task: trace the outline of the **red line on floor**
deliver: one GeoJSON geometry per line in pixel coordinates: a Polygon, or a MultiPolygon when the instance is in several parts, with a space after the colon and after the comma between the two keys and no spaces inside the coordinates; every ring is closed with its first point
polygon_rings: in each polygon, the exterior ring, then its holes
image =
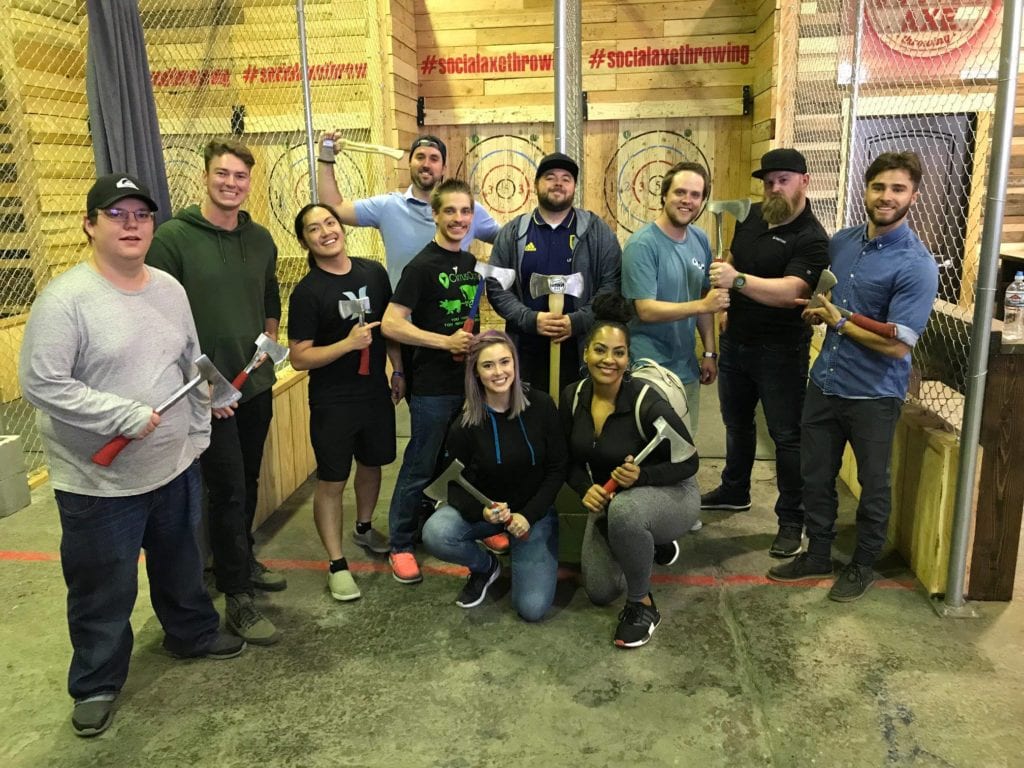
{"type": "MultiPolygon", "coordinates": [[[[832,579],[795,582],[778,582],[757,574],[731,574],[720,576],[709,574],[688,574],[656,573],[651,576],[652,583],[700,587],[731,586],[818,587],[831,587],[832,579]]],[[[287,571],[326,571],[329,565],[323,560],[270,559],[262,561],[270,567],[287,571]]],[[[57,553],[8,551],[0,550],[0,561],[33,562],[55,562],[60,560],[57,553]]],[[[385,561],[355,561],[348,565],[354,573],[390,573],[390,565],[385,561]]],[[[466,577],[468,570],[462,566],[444,565],[440,566],[422,565],[422,570],[425,574],[458,577],[466,577]]],[[[881,579],[875,582],[874,586],[885,589],[916,590],[916,585],[912,579],[881,579]]],[[[579,573],[578,568],[560,567],[558,573],[559,579],[575,578],[579,573]]]]}

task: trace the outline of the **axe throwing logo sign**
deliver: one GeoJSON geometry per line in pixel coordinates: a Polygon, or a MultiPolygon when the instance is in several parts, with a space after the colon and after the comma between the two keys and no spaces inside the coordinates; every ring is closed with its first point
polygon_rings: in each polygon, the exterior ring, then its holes
{"type": "Polygon", "coordinates": [[[989,31],[998,17],[1003,0],[868,0],[864,6],[867,26],[882,45],[894,52],[916,59],[932,59],[960,52],[966,54],[987,40],[989,31]]]}

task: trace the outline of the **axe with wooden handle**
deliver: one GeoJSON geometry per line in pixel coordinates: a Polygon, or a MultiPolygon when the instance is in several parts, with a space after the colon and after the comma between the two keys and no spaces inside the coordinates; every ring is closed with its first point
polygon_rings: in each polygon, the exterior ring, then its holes
{"type": "MultiPolygon", "coordinates": [[[[564,312],[564,298],[566,294],[579,298],[583,295],[585,285],[583,273],[574,273],[566,275],[544,275],[535,273],[531,276],[530,291],[533,298],[548,295],[548,311],[554,316],[562,316],[564,312]]],[[[559,396],[561,346],[552,340],[550,344],[549,375],[549,393],[557,405],[559,396]]]]}

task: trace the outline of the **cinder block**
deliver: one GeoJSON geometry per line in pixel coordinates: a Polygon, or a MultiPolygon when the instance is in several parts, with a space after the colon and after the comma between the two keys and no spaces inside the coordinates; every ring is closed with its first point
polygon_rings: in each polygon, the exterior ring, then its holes
{"type": "Polygon", "coordinates": [[[21,473],[0,481],[0,517],[6,517],[27,506],[31,503],[31,494],[25,474],[21,473]]]}
{"type": "Polygon", "coordinates": [[[5,478],[17,475],[23,475],[25,471],[24,460],[20,435],[5,435],[0,437],[0,478],[5,478]]]}

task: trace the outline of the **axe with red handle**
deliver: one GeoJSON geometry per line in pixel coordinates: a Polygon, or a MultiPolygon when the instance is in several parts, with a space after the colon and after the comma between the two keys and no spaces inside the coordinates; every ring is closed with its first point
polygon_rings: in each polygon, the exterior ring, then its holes
{"type": "MultiPolygon", "coordinates": [[[[696,452],[696,448],[672,428],[664,417],[658,417],[654,422],[655,436],[640,452],[634,459],[632,463],[639,464],[663,441],[668,441],[670,448],[670,462],[675,463],[683,462],[696,452]]],[[[618,487],[618,483],[610,477],[602,487],[607,493],[613,493],[618,487]]]]}
{"type": "MultiPolygon", "coordinates": [[[[472,333],[479,310],[480,301],[484,292],[485,282],[488,278],[496,280],[502,289],[508,289],[515,280],[515,269],[493,266],[485,262],[477,261],[474,270],[481,276],[467,318],[463,324],[462,330],[467,333],[472,333]]],[[[452,359],[456,362],[460,362],[466,357],[462,354],[455,354],[452,359]]]]}
{"type": "MultiPolygon", "coordinates": [[[[206,355],[202,355],[193,362],[198,370],[197,374],[184,384],[154,410],[159,416],[164,413],[202,382],[207,381],[212,385],[211,398],[213,408],[226,408],[241,398],[240,392],[226,380],[206,355]]],[[[91,456],[92,461],[101,466],[109,466],[119,454],[134,439],[120,434],[109,441],[91,456]]]]}
{"type": "MultiPolygon", "coordinates": [[[[355,299],[347,300],[339,300],[338,304],[340,316],[344,319],[350,319],[357,316],[360,327],[365,325],[365,315],[371,311],[370,302],[369,297],[364,296],[355,299]]],[[[358,371],[359,375],[369,375],[370,371],[369,366],[369,355],[370,351],[369,347],[365,347],[360,352],[360,362],[358,371]]]]}
{"type": "Polygon", "coordinates": [[[264,355],[271,358],[275,365],[287,359],[290,350],[274,341],[267,333],[261,333],[255,341],[256,351],[250,361],[231,383],[236,389],[241,390],[253,370],[261,364],[264,355]]]}

